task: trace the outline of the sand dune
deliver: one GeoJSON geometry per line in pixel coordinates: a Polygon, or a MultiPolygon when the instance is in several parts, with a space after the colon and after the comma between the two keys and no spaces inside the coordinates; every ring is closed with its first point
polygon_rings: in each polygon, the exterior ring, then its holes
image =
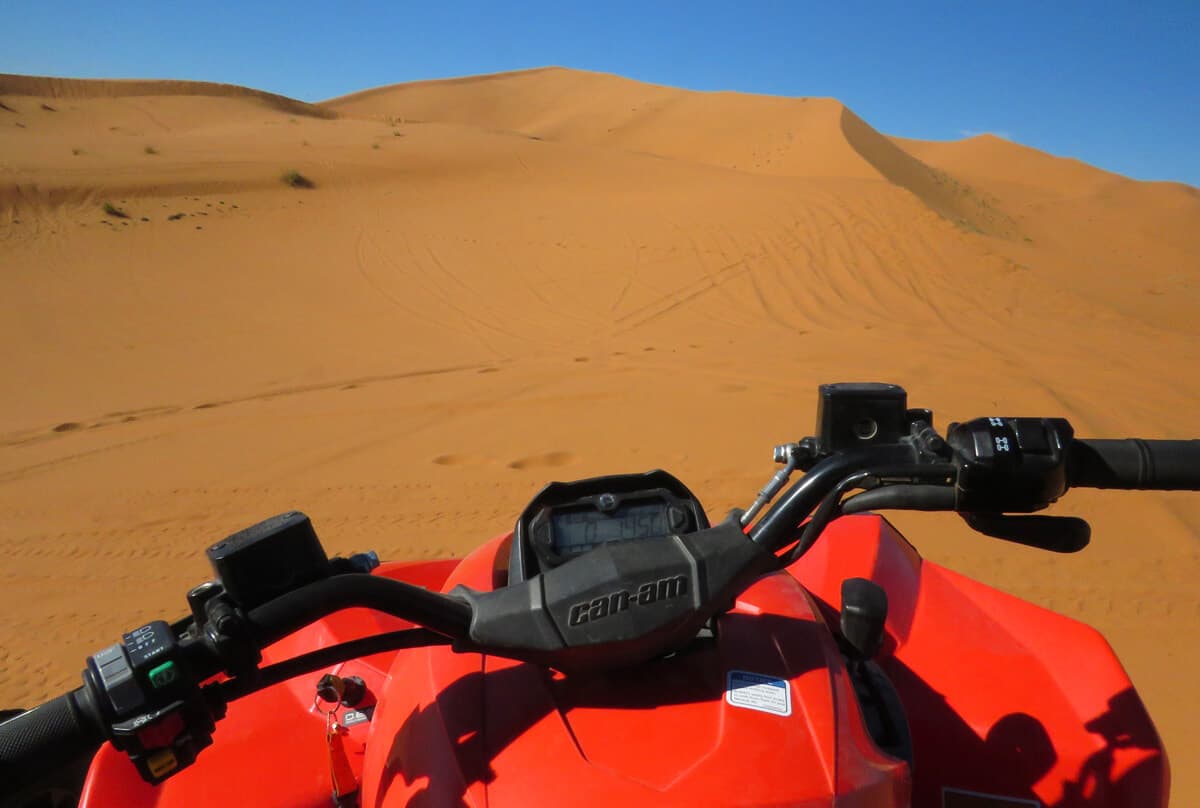
{"type": "Polygon", "coordinates": [[[0,96],[17,97],[21,96],[76,100],[80,99],[181,96],[191,98],[220,98],[250,100],[272,109],[291,114],[323,118],[334,117],[329,111],[321,107],[279,95],[242,86],[208,82],[169,80],[103,80],[42,77],[0,73],[0,96]]]}
{"type": "Polygon", "coordinates": [[[911,192],[934,211],[973,228],[990,232],[1011,232],[1011,223],[964,184],[931,167],[884,136],[836,100],[825,98],[785,98],[726,93],[701,93],[656,86],[607,75],[551,68],[543,70],[456,80],[424,82],[370,90],[326,102],[324,106],[345,115],[383,119],[449,120],[485,127],[517,131],[554,140],[593,143],[759,173],[791,177],[885,179],[911,192]]]}
{"type": "Polygon", "coordinates": [[[637,82],[611,75],[549,68],[538,70],[461,79],[423,82],[379,88],[324,102],[322,106],[345,116],[379,119],[453,122],[502,131],[513,131],[554,141],[595,144],[763,174],[798,177],[842,177],[879,179],[879,170],[840,131],[844,105],[831,98],[789,99],[728,93],[699,93],[637,82]]]}
{"type": "MultiPolygon", "coordinates": [[[[331,551],[371,548],[396,559],[458,553],[509,527],[527,498],[546,480],[665,466],[689,482],[714,514],[749,502],[773,470],[769,447],[811,431],[819,381],[884,379],[908,386],[912,405],[934,407],[939,423],[990,413],[1064,415],[1086,436],[1194,437],[1200,418],[1200,192],[1186,185],[1139,182],[990,136],[940,144],[885,136],[838,101],[692,92],[558,68],[380,88],[313,105],[228,85],[181,82],[99,82],[0,75],[0,360],[6,382],[0,402],[0,549],[5,557],[0,682],[13,702],[36,702],[73,684],[84,656],[144,619],[181,613],[185,589],[206,576],[202,547],[249,523],[294,506],[309,512],[331,551]],[[291,170],[312,180],[311,190],[280,181],[291,170]]],[[[1058,510],[1093,519],[1094,544],[1079,556],[1055,557],[981,538],[950,518],[900,515],[895,519],[924,554],[999,587],[1092,623],[1108,635],[1143,694],[1173,757],[1176,805],[1200,799],[1200,776],[1184,764],[1200,737],[1191,673],[1200,657],[1187,640],[1200,624],[1200,497],[1075,492],[1058,510]]]]}
{"type": "Polygon", "coordinates": [[[1054,156],[995,135],[985,134],[954,141],[922,141],[903,138],[892,138],[898,145],[916,157],[949,172],[971,177],[977,181],[990,181],[1003,185],[1023,186],[1030,192],[1038,190],[1057,196],[1080,196],[1121,177],[1077,160],[1054,156]]]}

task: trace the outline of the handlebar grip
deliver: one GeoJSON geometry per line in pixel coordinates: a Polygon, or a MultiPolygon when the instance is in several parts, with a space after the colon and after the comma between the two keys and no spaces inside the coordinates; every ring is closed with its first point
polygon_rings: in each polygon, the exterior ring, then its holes
{"type": "Polygon", "coordinates": [[[20,789],[37,783],[48,775],[62,771],[85,755],[92,756],[106,739],[101,729],[89,716],[89,710],[81,703],[90,701],[84,688],[79,688],[14,717],[0,724],[0,781],[8,788],[20,789]]]}
{"type": "Polygon", "coordinates": [[[1200,440],[1150,440],[1131,438],[1120,440],[1096,439],[1074,439],[1069,446],[1067,470],[1069,486],[1133,490],[1185,490],[1200,491],[1200,440]]]}

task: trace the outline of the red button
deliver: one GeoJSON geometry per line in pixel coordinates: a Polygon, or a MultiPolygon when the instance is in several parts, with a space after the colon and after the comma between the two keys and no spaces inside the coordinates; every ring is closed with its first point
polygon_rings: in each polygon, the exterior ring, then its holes
{"type": "Polygon", "coordinates": [[[143,750],[150,750],[170,746],[175,738],[184,730],[183,716],[178,712],[169,714],[158,722],[145,727],[136,734],[143,750]]]}

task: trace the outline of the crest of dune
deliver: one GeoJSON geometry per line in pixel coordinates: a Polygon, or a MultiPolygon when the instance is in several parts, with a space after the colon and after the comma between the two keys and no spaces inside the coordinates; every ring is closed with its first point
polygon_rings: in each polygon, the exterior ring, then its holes
{"type": "Polygon", "coordinates": [[[178,96],[193,98],[218,98],[250,101],[285,113],[323,118],[333,117],[330,112],[317,106],[275,94],[236,85],[197,81],[116,79],[101,80],[30,76],[0,73],[0,95],[82,100],[111,99],[151,96],[157,97],[178,96]]]}

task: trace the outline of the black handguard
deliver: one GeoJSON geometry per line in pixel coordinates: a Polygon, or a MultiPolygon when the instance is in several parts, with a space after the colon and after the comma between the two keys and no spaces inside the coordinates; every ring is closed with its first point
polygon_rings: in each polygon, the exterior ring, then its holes
{"type": "Polygon", "coordinates": [[[570,673],[631,665],[677,649],[689,643],[713,614],[730,608],[735,597],[756,578],[778,565],[774,556],[745,535],[736,520],[728,520],[715,527],[695,533],[604,545],[521,583],[490,592],[478,592],[459,585],[449,595],[468,601],[474,609],[469,634],[473,650],[537,663],[570,673]]]}

